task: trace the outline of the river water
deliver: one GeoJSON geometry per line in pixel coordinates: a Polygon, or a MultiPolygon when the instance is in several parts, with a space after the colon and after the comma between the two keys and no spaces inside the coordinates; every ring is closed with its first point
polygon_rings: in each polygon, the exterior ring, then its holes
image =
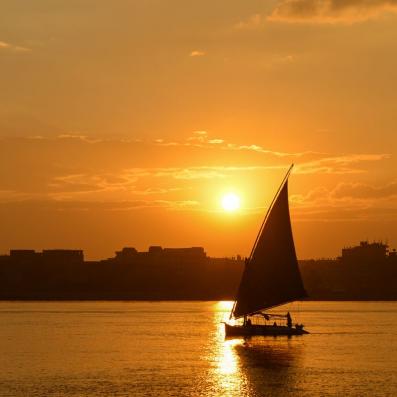
{"type": "Polygon", "coordinates": [[[229,302],[0,302],[0,396],[75,397],[80,396],[330,396],[397,396],[397,302],[305,302],[278,308],[279,313],[289,309],[297,321],[303,322],[311,333],[300,337],[255,337],[247,340],[239,339],[225,340],[222,322],[228,315],[229,302]]]}

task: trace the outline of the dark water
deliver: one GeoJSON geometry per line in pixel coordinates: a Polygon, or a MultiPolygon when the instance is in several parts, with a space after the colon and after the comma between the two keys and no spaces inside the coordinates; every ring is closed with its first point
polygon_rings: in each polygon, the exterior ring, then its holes
{"type": "Polygon", "coordinates": [[[246,341],[239,339],[225,341],[221,322],[227,311],[228,303],[214,302],[0,302],[0,396],[91,396],[372,396],[397,396],[397,303],[371,302],[307,302],[287,306],[305,324],[311,335],[291,338],[256,337],[246,341]]]}

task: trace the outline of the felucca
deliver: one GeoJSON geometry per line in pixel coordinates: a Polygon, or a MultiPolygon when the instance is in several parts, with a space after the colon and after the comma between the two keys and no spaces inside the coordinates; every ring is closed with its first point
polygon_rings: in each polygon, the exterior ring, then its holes
{"type": "Polygon", "coordinates": [[[291,225],[288,200],[288,179],[294,164],[292,164],[288,171],[267,212],[256,239],[249,258],[245,260],[245,265],[240,284],[230,317],[229,322],[224,322],[226,336],[263,335],[298,335],[307,334],[302,324],[293,324],[290,314],[279,314],[265,313],[264,310],[307,297],[298,267],[291,225]],[[230,320],[237,320],[243,318],[242,325],[236,321],[234,325],[230,320]]]}

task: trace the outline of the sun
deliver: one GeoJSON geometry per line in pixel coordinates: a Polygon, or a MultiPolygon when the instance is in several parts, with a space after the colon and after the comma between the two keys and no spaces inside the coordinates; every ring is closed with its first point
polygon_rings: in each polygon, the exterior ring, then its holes
{"type": "Polygon", "coordinates": [[[229,212],[233,212],[239,209],[240,207],[240,199],[236,194],[232,193],[227,193],[229,194],[224,195],[221,202],[222,207],[225,211],[229,212]]]}

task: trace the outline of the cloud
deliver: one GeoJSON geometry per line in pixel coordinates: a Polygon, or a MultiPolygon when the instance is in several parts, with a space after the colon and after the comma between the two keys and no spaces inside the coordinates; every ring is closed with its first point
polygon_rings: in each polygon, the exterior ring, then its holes
{"type": "MultiPolygon", "coordinates": [[[[24,138],[3,138],[0,147],[0,202],[18,202],[22,200],[53,200],[65,202],[124,202],[139,201],[143,198],[148,202],[168,201],[175,202],[196,201],[207,190],[215,191],[222,186],[265,180],[271,181],[277,172],[280,177],[293,161],[296,165],[295,173],[299,175],[316,176],[313,180],[320,180],[336,179],[331,175],[337,175],[338,181],[351,180],[351,176],[371,171],[371,164],[388,159],[390,155],[381,153],[353,154],[334,154],[315,152],[285,152],[273,150],[254,143],[234,143],[218,137],[213,137],[202,129],[177,142],[171,142],[163,138],[148,142],[98,139],[75,133],[46,137],[42,135],[40,139],[24,138]]],[[[300,207],[324,205],[329,207],[339,202],[349,202],[368,204],[368,199],[345,197],[348,192],[370,190],[374,196],[382,193],[381,189],[371,190],[363,186],[351,186],[341,185],[332,195],[327,191],[313,191],[306,195],[295,195],[294,203],[300,207]]],[[[207,198],[194,209],[204,210],[212,205],[207,198]]],[[[261,204],[252,202],[252,210],[261,204]]]]}
{"type": "MultiPolygon", "coordinates": [[[[197,131],[195,131],[193,132],[193,136],[188,137],[186,140],[189,142],[197,142],[204,143],[208,142],[208,135],[207,131],[201,130],[197,131]]],[[[179,143],[174,143],[177,144],[179,143]]]]}
{"type": "Polygon", "coordinates": [[[219,138],[210,138],[207,131],[202,130],[200,131],[194,131],[192,136],[188,137],[185,141],[179,142],[168,142],[162,139],[156,139],[155,144],[162,146],[182,146],[186,147],[190,146],[211,149],[215,144],[218,149],[228,151],[251,151],[271,155],[278,157],[300,157],[317,153],[313,151],[292,153],[276,151],[271,150],[255,144],[250,144],[244,145],[227,142],[226,140],[219,138]]]}
{"type": "Polygon", "coordinates": [[[338,185],[332,193],[333,197],[338,198],[352,198],[372,200],[373,199],[386,199],[393,198],[397,197],[397,182],[394,181],[382,186],[372,186],[367,184],[359,183],[342,183],[338,185]]]}
{"type": "Polygon", "coordinates": [[[171,192],[184,191],[188,190],[185,186],[185,188],[180,187],[162,188],[153,188],[149,187],[143,190],[134,190],[134,194],[139,195],[145,195],[149,196],[150,195],[167,194],[171,192]]]}
{"type": "Polygon", "coordinates": [[[207,54],[203,51],[199,50],[194,50],[190,52],[189,56],[192,57],[201,57],[207,54]]]}
{"type": "MultiPolygon", "coordinates": [[[[94,143],[101,142],[104,140],[96,138],[92,138],[86,135],[75,133],[69,133],[67,134],[61,134],[56,137],[59,139],[74,139],[83,141],[89,143],[94,143]]],[[[31,137],[34,138],[38,138],[36,137],[31,137]]]]}
{"type": "Polygon", "coordinates": [[[365,172],[365,170],[356,166],[361,163],[379,161],[390,158],[390,154],[346,154],[348,155],[328,156],[313,161],[303,162],[298,164],[293,172],[301,174],[352,174],[365,172]]]}
{"type": "Polygon", "coordinates": [[[291,153],[275,151],[267,149],[261,146],[255,144],[245,145],[237,145],[232,143],[228,143],[225,149],[231,150],[242,151],[252,151],[265,154],[269,154],[273,155],[277,157],[299,157],[305,154],[306,153],[291,153]]]}
{"type": "Polygon", "coordinates": [[[271,21],[289,22],[296,23],[341,23],[350,24],[364,21],[370,19],[379,17],[388,12],[397,13],[397,0],[281,0],[267,19],[271,21]]]}
{"type": "MultiPolygon", "coordinates": [[[[136,201],[118,202],[106,202],[98,204],[97,202],[92,202],[88,204],[102,210],[119,211],[128,211],[147,208],[161,208],[171,210],[177,210],[190,209],[198,206],[200,202],[193,200],[134,200],[136,201]]],[[[78,208],[77,203],[72,203],[67,208],[78,208]]],[[[83,207],[87,207],[87,203],[79,203],[83,207]]]]}
{"type": "Polygon", "coordinates": [[[189,180],[198,179],[204,179],[225,178],[227,175],[223,171],[222,167],[208,167],[202,166],[204,167],[177,168],[171,169],[160,169],[155,172],[153,176],[162,177],[171,177],[175,179],[189,180]]]}
{"type": "Polygon", "coordinates": [[[314,208],[296,208],[292,209],[294,222],[357,222],[362,223],[368,221],[374,222],[383,221],[395,222],[397,219],[397,207],[392,208],[384,207],[385,208],[367,207],[349,207],[343,208],[339,207],[335,208],[329,207],[316,207],[314,208]]]}
{"type": "Polygon", "coordinates": [[[238,22],[235,26],[236,29],[247,29],[247,30],[251,29],[255,29],[259,28],[263,26],[265,21],[266,21],[266,18],[260,14],[253,14],[253,15],[248,18],[248,19],[238,22]]]}
{"type": "Polygon", "coordinates": [[[72,174],[54,177],[48,186],[50,190],[48,196],[60,200],[73,200],[77,197],[81,198],[100,197],[109,199],[109,197],[120,197],[140,195],[153,195],[166,194],[178,191],[186,191],[190,189],[185,186],[184,188],[172,186],[157,187],[160,179],[164,179],[169,184],[171,180],[182,181],[195,180],[218,179],[226,178],[239,171],[243,173],[259,167],[213,167],[201,166],[199,167],[168,167],[146,168],[134,168],[121,170],[115,173],[104,173],[100,174],[96,173],[88,173],[72,174]]]}
{"type": "Polygon", "coordinates": [[[224,143],[224,140],[222,139],[212,139],[208,140],[208,143],[213,144],[220,144],[224,143]]]}
{"type": "Polygon", "coordinates": [[[347,207],[364,208],[377,205],[382,202],[383,204],[392,205],[397,208],[397,182],[393,181],[384,185],[378,186],[374,186],[360,182],[352,183],[343,182],[338,184],[334,188],[330,189],[323,187],[318,187],[311,190],[305,195],[300,194],[291,196],[291,202],[300,207],[308,207],[312,208],[321,207],[347,207]]]}
{"type": "MultiPolygon", "coordinates": [[[[115,173],[89,174],[73,174],[55,177],[49,185],[51,196],[58,199],[69,200],[77,196],[92,196],[100,193],[108,196],[143,195],[150,195],[165,194],[176,191],[186,190],[187,188],[169,186],[158,188],[152,186],[158,186],[160,179],[169,184],[171,180],[178,181],[224,179],[253,173],[287,169],[288,163],[279,165],[258,165],[246,166],[242,165],[230,166],[206,166],[174,167],[140,167],[121,170],[115,173]]],[[[321,173],[341,175],[363,173],[361,169],[355,168],[354,164],[366,161],[374,161],[384,159],[382,155],[347,155],[338,157],[330,157],[313,162],[303,163],[297,166],[296,174],[317,174],[321,173]]],[[[377,189],[358,184],[348,185],[341,184],[332,194],[334,199],[339,198],[348,191],[365,191],[380,195],[387,189],[392,192],[397,189],[396,183],[381,189],[377,189]]],[[[313,203],[316,198],[323,198],[331,195],[323,188],[319,188],[312,191],[305,196],[295,196],[294,200],[298,203],[313,203]]]]}
{"type": "Polygon", "coordinates": [[[274,166],[196,166],[194,167],[169,167],[147,168],[142,168],[132,169],[125,171],[129,174],[130,178],[150,177],[159,178],[165,178],[169,177],[178,180],[210,179],[226,178],[237,172],[247,172],[274,169],[274,166]]]}
{"type": "Polygon", "coordinates": [[[193,200],[145,200],[115,201],[67,201],[52,199],[43,199],[39,200],[29,199],[13,202],[0,202],[0,208],[10,208],[10,207],[23,209],[24,208],[29,209],[33,208],[38,209],[41,211],[129,211],[148,208],[161,208],[169,210],[181,210],[194,208],[198,206],[200,202],[193,200]]]}
{"type": "Polygon", "coordinates": [[[2,50],[6,50],[14,52],[28,52],[32,51],[31,49],[26,47],[14,45],[11,44],[3,41],[0,41],[0,51],[2,50]]]}
{"type": "Polygon", "coordinates": [[[26,198],[26,195],[20,192],[18,192],[14,190],[0,190],[0,202],[16,201],[22,199],[26,198]]]}
{"type": "Polygon", "coordinates": [[[96,192],[110,190],[117,188],[124,188],[132,184],[134,180],[130,180],[123,175],[101,174],[73,174],[69,175],[55,177],[49,185],[50,187],[63,192],[96,192]]]}
{"type": "MultiPolygon", "coordinates": [[[[54,177],[48,185],[48,191],[42,190],[41,194],[33,194],[32,198],[38,197],[55,199],[61,201],[73,201],[80,200],[89,201],[94,199],[110,201],[121,201],[144,195],[155,200],[158,195],[169,195],[177,192],[184,196],[191,188],[186,185],[186,181],[200,181],[231,178],[237,175],[246,175],[247,173],[268,171],[280,167],[268,166],[197,166],[195,167],[168,167],[146,168],[134,168],[121,170],[114,173],[88,173],[72,174],[54,177]]],[[[0,195],[0,199],[18,197],[14,191],[11,196],[8,194],[0,195]]],[[[23,194],[21,198],[29,198],[29,194],[23,194]]]]}
{"type": "Polygon", "coordinates": [[[338,184],[333,188],[318,187],[311,190],[305,194],[294,194],[290,196],[291,208],[294,220],[299,221],[319,221],[324,222],[333,221],[393,221],[397,220],[397,182],[393,181],[382,185],[375,186],[359,182],[355,183],[347,183],[343,182],[338,184]]]}

